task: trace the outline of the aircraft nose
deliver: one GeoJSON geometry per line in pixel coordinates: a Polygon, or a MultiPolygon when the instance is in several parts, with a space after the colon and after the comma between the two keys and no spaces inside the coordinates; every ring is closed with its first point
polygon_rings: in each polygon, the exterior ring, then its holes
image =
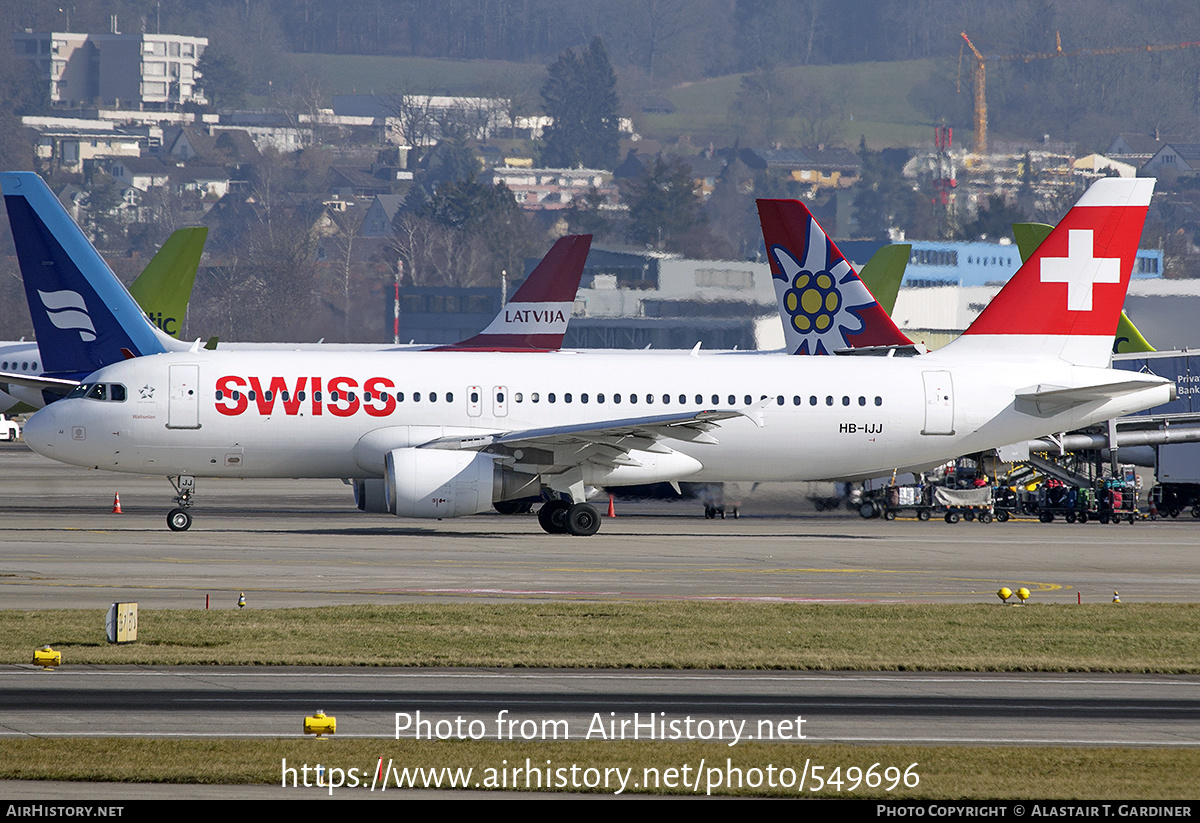
{"type": "Polygon", "coordinates": [[[23,437],[26,443],[33,451],[44,456],[51,457],[56,457],[56,447],[60,438],[57,416],[52,405],[38,411],[28,419],[23,430],[23,437]]]}

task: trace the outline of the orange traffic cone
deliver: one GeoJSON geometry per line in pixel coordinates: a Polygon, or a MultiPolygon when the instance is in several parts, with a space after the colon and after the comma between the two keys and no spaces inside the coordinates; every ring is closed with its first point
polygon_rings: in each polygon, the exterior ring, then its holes
{"type": "Polygon", "coordinates": [[[610,495],[607,513],[607,517],[614,518],[616,517],[614,506],[614,501],[613,496],[611,493],[610,495]]]}
{"type": "Polygon", "coordinates": [[[114,497],[112,513],[117,514],[123,513],[121,507],[119,493],[116,493],[114,497]]]}

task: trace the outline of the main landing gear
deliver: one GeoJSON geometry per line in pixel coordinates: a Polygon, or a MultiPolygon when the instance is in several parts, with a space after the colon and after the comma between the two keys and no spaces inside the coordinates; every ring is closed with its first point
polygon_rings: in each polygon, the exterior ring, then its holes
{"type": "Polygon", "coordinates": [[[562,499],[549,501],[542,506],[538,513],[539,524],[549,534],[569,534],[579,536],[589,536],[596,533],[600,526],[600,515],[595,507],[585,502],[573,504],[562,499]]]}
{"type": "Polygon", "coordinates": [[[174,499],[178,506],[167,514],[167,525],[171,531],[185,531],[189,529],[192,523],[192,516],[188,510],[192,504],[192,500],[195,490],[195,476],[180,476],[169,479],[175,489],[176,495],[174,499]]]}

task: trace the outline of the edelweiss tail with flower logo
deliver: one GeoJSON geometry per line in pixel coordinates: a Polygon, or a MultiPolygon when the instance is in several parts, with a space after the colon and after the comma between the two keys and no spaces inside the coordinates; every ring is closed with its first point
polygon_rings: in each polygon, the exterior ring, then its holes
{"type": "Polygon", "coordinates": [[[848,262],[802,203],[794,200],[761,200],[757,201],[773,281],[784,325],[786,348],[792,354],[832,354],[840,350],[873,347],[912,346],[912,342],[900,331],[864,285],[848,262]]]}

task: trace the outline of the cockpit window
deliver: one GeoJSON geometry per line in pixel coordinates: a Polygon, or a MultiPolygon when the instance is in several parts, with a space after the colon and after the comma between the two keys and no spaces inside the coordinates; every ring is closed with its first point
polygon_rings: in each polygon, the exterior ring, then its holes
{"type": "Polygon", "coordinates": [[[122,384],[90,383],[84,383],[76,387],[68,394],[67,398],[85,397],[90,399],[108,402],[125,402],[127,398],[127,388],[122,384]]]}

